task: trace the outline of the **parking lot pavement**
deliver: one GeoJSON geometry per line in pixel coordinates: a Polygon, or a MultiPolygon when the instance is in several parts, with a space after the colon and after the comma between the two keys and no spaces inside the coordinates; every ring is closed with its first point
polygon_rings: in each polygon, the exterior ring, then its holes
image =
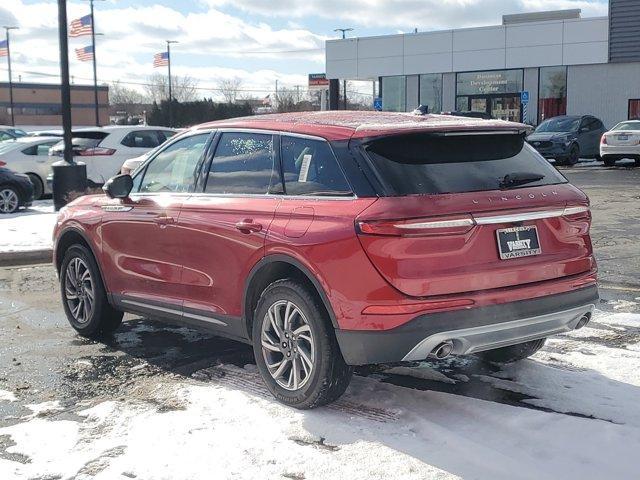
{"type": "Polygon", "coordinates": [[[589,195],[592,205],[593,221],[591,235],[599,267],[599,275],[603,285],[618,288],[627,287],[640,294],[640,168],[631,168],[632,163],[621,164],[629,166],[605,167],[600,162],[585,162],[571,168],[561,168],[562,173],[573,183],[589,195]]]}
{"type": "Polygon", "coordinates": [[[600,304],[595,320],[585,329],[553,338],[534,358],[509,367],[485,364],[470,356],[443,361],[360,368],[343,399],[328,407],[302,413],[274,402],[258,377],[248,345],[129,315],[118,333],[97,343],[75,335],[61,312],[55,276],[50,265],[0,269],[0,478],[77,479],[154,479],[237,478],[342,479],[483,478],[500,479],[571,479],[634,478],[638,471],[636,458],[640,443],[640,309],[634,301],[612,297],[600,304]]]}

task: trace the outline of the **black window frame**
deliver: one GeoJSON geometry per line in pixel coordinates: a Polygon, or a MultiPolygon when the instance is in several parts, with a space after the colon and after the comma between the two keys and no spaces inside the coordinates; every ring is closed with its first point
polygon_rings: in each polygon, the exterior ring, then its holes
{"type": "Polygon", "coordinates": [[[147,148],[151,149],[156,148],[166,141],[166,139],[162,141],[158,130],[148,130],[141,129],[137,130],[133,130],[129,132],[121,139],[120,144],[129,148],[147,148]],[[138,132],[150,133],[155,136],[157,142],[158,142],[156,146],[150,147],[138,147],[134,145],[129,145],[124,143],[126,139],[138,132]]]}
{"type": "Polygon", "coordinates": [[[640,116],[637,117],[639,118],[632,118],[631,115],[632,106],[632,102],[638,102],[639,105],[640,103],[640,98],[630,98],[628,101],[628,109],[627,120],[640,120],[640,116]]]}

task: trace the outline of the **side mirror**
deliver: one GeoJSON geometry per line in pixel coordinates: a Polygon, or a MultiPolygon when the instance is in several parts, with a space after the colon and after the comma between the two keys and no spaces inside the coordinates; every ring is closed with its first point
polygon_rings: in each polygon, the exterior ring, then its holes
{"type": "Polygon", "coordinates": [[[127,198],[129,195],[133,187],[133,180],[131,176],[127,174],[121,174],[113,177],[107,181],[103,187],[103,189],[108,197],[113,198],[127,198]]]}

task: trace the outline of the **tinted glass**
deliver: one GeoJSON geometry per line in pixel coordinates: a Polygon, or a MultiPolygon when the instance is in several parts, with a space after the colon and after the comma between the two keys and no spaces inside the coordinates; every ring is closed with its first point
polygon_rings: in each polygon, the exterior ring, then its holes
{"type": "Polygon", "coordinates": [[[557,117],[545,121],[538,126],[535,131],[538,132],[574,132],[578,131],[581,122],[581,118],[571,117],[557,117]]]}
{"type": "Polygon", "coordinates": [[[351,195],[351,190],[342,172],[332,151],[327,142],[323,141],[283,136],[281,140],[281,154],[285,183],[285,190],[287,195],[351,195]]]}
{"type": "Polygon", "coordinates": [[[640,129],[640,122],[622,122],[614,127],[612,130],[626,130],[639,131],[640,129]]]}
{"type": "Polygon", "coordinates": [[[491,71],[467,73],[457,73],[457,95],[477,95],[507,93],[518,93],[523,90],[523,70],[505,70],[501,71],[491,71]]]}
{"type": "Polygon", "coordinates": [[[22,153],[26,155],[33,156],[37,155],[37,148],[39,148],[35,145],[33,145],[22,150],[22,153]]]}
{"type": "Polygon", "coordinates": [[[267,194],[271,186],[278,183],[278,174],[274,169],[274,163],[273,136],[266,134],[238,133],[227,132],[222,134],[211,165],[206,184],[206,193],[267,194]]]}
{"type": "MultiPolygon", "coordinates": [[[[142,174],[143,176],[140,182],[134,180],[134,190],[137,189],[141,193],[168,192],[192,192],[196,182],[200,164],[209,134],[201,134],[181,139],[160,152],[150,161],[142,174]]],[[[135,180],[139,180],[138,175],[135,180]]]]}
{"type": "Polygon", "coordinates": [[[14,138],[14,137],[5,132],[0,132],[0,141],[8,140],[14,138]]]}
{"type": "MultiPolygon", "coordinates": [[[[149,130],[143,131],[137,131],[131,132],[125,136],[121,142],[121,144],[129,147],[136,148],[154,148],[161,143],[157,132],[149,130]]],[[[162,141],[165,140],[163,136],[162,141]]]]}
{"type": "Polygon", "coordinates": [[[438,113],[442,111],[442,74],[427,74],[425,75],[420,75],[419,100],[419,104],[429,107],[429,113],[438,113]]]}
{"type": "Polygon", "coordinates": [[[382,78],[382,82],[381,89],[383,110],[388,111],[393,111],[404,112],[406,109],[406,76],[394,76],[392,77],[386,77],[382,78]]]}
{"type": "Polygon", "coordinates": [[[542,179],[523,184],[522,187],[527,187],[567,182],[556,170],[518,135],[474,135],[445,137],[421,134],[388,137],[371,143],[366,149],[368,155],[381,178],[390,188],[392,195],[435,194],[499,190],[506,175],[523,174],[534,176],[543,175],[542,179]]]}
{"type": "Polygon", "coordinates": [[[546,67],[540,68],[539,77],[539,92],[538,111],[540,121],[550,118],[567,114],[567,66],[560,67],[546,67]]]}

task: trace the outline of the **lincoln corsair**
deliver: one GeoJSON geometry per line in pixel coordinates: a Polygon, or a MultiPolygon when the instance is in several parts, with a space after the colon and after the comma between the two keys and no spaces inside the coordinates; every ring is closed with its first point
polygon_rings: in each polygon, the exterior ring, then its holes
{"type": "Polygon", "coordinates": [[[492,362],[511,362],[526,358],[541,348],[547,336],[580,328],[588,322],[598,298],[595,263],[589,233],[591,218],[588,199],[524,141],[525,125],[448,116],[371,112],[317,112],[258,116],[207,123],[176,136],[146,160],[133,176],[119,175],[106,182],[105,194],[80,197],[61,210],[56,226],[54,260],[59,275],[63,305],[70,324],[80,334],[94,339],[117,329],[125,312],[206,329],[252,345],[263,381],[279,401],[298,408],[311,408],[333,401],[346,390],[354,366],[473,354],[492,362]]]}

